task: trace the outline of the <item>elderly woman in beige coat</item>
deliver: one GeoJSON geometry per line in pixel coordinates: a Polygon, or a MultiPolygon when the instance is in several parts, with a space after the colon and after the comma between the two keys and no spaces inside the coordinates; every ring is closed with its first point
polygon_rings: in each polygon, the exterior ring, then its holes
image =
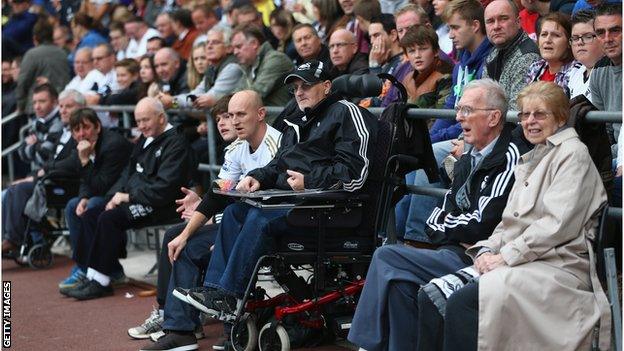
{"type": "Polygon", "coordinates": [[[596,236],[598,214],[607,199],[600,176],[593,163],[586,147],[580,140],[574,129],[566,126],[569,113],[569,102],[562,89],[550,82],[536,82],[527,87],[518,95],[519,114],[524,134],[536,148],[522,156],[515,170],[516,181],[512,189],[500,223],[489,239],[477,243],[466,252],[474,259],[474,267],[481,275],[478,280],[451,295],[447,304],[444,331],[444,350],[590,350],[594,327],[600,326],[599,341],[601,350],[609,350],[610,315],[608,303],[596,276],[591,242],[596,236]]]}

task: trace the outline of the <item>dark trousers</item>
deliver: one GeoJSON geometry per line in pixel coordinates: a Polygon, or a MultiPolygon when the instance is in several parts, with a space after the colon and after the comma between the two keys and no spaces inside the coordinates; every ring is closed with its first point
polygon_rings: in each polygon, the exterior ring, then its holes
{"type": "Polygon", "coordinates": [[[2,200],[2,225],[3,239],[9,240],[11,242],[16,245],[21,245],[25,235],[27,220],[27,218],[24,214],[24,210],[27,202],[32,195],[35,183],[33,182],[23,182],[11,186],[7,189],[2,200]]]}
{"type": "Polygon", "coordinates": [[[188,223],[181,223],[173,226],[166,231],[162,243],[158,268],[157,291],[157,302],[159,306],[159,309],[164,309],[166,301],[167,293],[172,267],[168,255],[168,243],[177,237],[183,230],[188,223]]]}
{"type": "Polygon", "coordinates": [[[92,238],[92,243],[87,255],[85,257],[84,252],[76,256],[80,258],[79,265],[86,261],[86,266],[92,268],[101,273],[109,276],[113,273],[123,271],[123,269],[118,259],[121,255],[126,246],[127,240],[126,230],[131,228],[133,224],[121,207],[116,208],[98,213],[95,211],[86,211],[83,216],[83,237],[92,238]]]}
{"type": "Polygon", "coordinates": [[[418,295],[418,307],[419,311],[418,326],[418,351],[427,351],[441,350],[450,351],[473,351],[477,349],[478,324],[478,281],[469,283],[464,287],[452,294],[448,299],[444,318],[439,312],[437,308],[425,292],[421,290],[418,295]]]}
{"type": "MultiPolygon", "coordinates": [[[[163,328],[167,330],[186,331],[193,331],[196,327],[200,325],[199,316],[199,311],[190,305],[172,296],[175,287],[190,288],[201,286],[204,274],[212,255],[210,248],[215,243],[215,239],[218,227],[215,225],[201,226],[189,240],[173,265],[170,279],[166,285],[166,301],[164,309],[164,323],[163,328]]],[[[159,291],[161,288],[161,284],[159,280],[159,291]]],[[[163,246],[163,252],[167,248],[163,246]]]]}

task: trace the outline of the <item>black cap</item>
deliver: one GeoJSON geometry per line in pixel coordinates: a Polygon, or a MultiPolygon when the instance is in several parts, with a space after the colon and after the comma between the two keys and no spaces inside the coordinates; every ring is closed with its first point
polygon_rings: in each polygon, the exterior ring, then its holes
{"type": "Polygon", "coordinates": [[[284,82],[286,84],[290,83],[295,78],[301,79],[307,83],[311,84],[325,81],[330,80],[329,75],[329,70],[326,64],[317,60],[311,60],[304,63],[295,68],[285,79],[284,82]]]}

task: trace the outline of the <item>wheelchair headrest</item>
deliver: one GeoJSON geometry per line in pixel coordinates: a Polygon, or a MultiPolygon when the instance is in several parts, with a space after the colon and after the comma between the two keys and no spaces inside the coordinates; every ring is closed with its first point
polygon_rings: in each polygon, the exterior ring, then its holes
{"type": "Polygon", "coordinates": [[[362,98],[379,96],[382,90],[383,82],[376,74],[354,75],[348,74],[350,75],[343,75],[337,78],[332,81],[332,91],[340,94],[344,97],[355,98],[362,98]]]}

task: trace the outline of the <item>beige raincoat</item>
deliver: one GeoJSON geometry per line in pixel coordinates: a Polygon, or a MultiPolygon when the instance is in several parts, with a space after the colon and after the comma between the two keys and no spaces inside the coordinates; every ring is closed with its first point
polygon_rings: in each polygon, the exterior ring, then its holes
{"type": "Polygon", "coordinates": [[[547,145],[538,145],[531,151],[522,156],[515,170],[515,183],[499,224],[489,239],[477,243],[467,253],[473,257],[482,246],[501,254],[507,264],[482,275],[479,282],[479,317],[478,350],[538,350],[542,351],[589,350],[594,327],[601,322],[600,345],[603,350],[609,349],[611,321],[608,302],[596,276],[593,253],[588,242],[596,237],[597,215],[607,199],[603,184],[586,148],[573,128],[566,128],[548,138],[547,145]]]}

